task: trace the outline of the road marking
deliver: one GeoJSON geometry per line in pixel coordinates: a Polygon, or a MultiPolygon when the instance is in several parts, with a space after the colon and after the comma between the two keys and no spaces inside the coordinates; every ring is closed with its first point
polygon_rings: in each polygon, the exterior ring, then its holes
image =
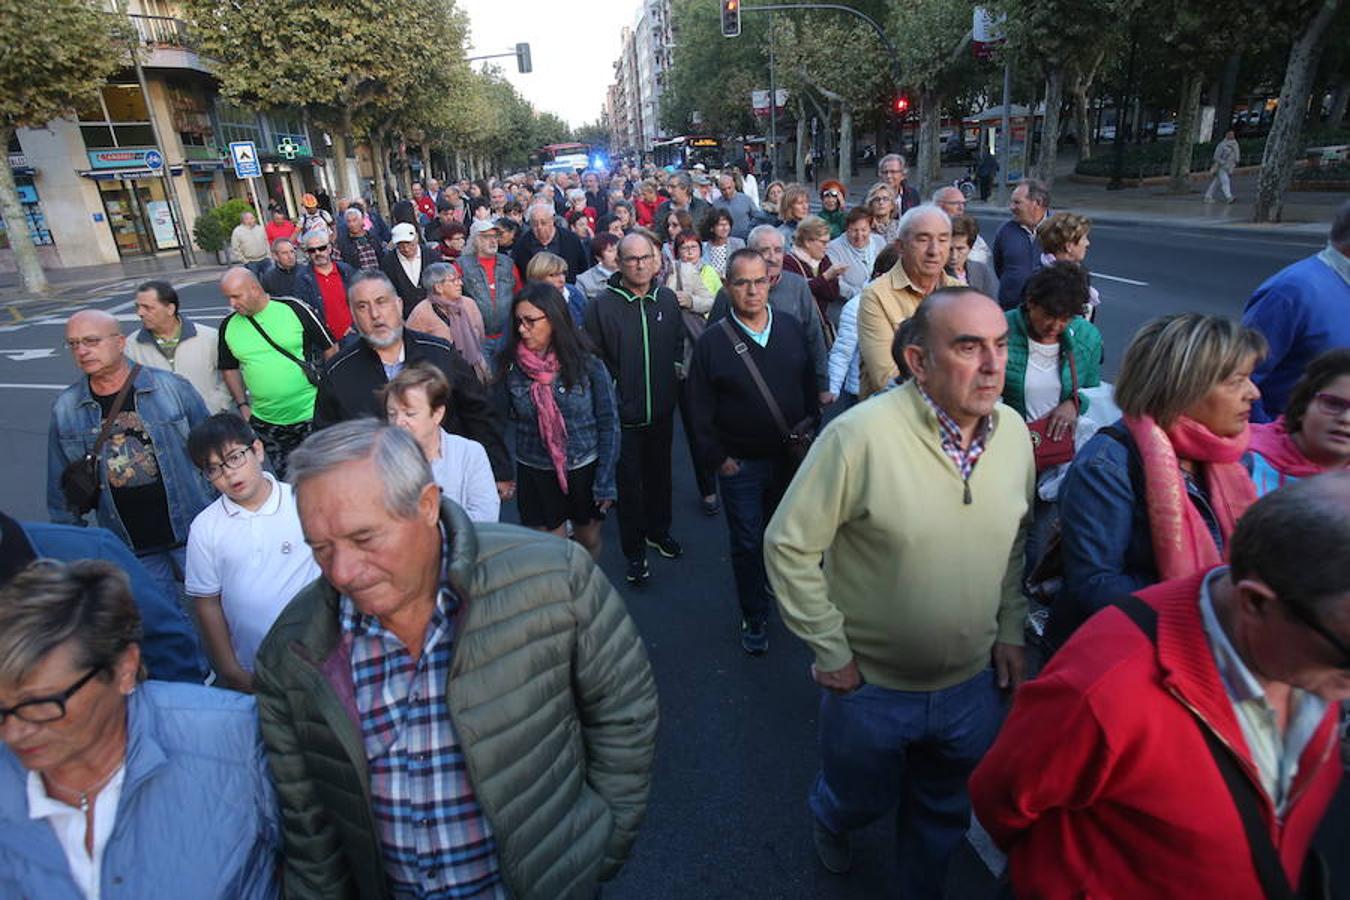
{"type": "Polygon", "coordinates": [[[56,353],[55,348],[21,349],[12,349],[6,348],[0,350],[0,356],[6,357],[11,361],[26,361],[30,360],[52,358],[56,353]]]}
{"type": "Polygon", "coordinates": [[[0,389],[31,389],[54,390],[63,390],[70,386],[66,384],[34,384],[12,383],[0,383],[0,389]]]}
{"type": "Polygon", "coordinates": [[[25,318],[19,309],[14,306],[7,307],[7,311],[11,317],[11,322],[19,322],[24,321],[25,318]]]}
{"type": "Polygon", "coordinates": [[[1107,274],[1095,270],[1091,271],[1091,278],[1101,278],[1112,281],[1124,283],[1137,286],[1148,286],[1148,282],[1107,274]]]}

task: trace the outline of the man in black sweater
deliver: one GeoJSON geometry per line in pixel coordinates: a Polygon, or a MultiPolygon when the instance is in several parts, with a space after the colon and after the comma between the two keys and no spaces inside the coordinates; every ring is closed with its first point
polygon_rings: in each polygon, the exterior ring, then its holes
{"type": "Polygon", "coordinates": [[[784,431],[800,433],[813,427],[818,405],[815,375],[804,329],[792,315],[775,315],[768,301],[769,280],[766,262],[755,250],[741,249],[728,260],[725,288],[731,303],[730,314],[706,330],[695,346],[688,383],[692,401],[692,425],[699,463],[717,470],[729,534],[731,560],[742,614],[741,644],[750,655],[764,654],[768,645],[766,625],[770,607],[763,556],[763,533],[796,468],[784,431]],[[751,371],[753,364],[778,410],[777,417],[751,371]]]}
{"type": "Polygon", "coordinates": [[[674,412],[678,395],[677,367],[682,361],[684,328],[677,299],[671,289],[657,285],[656,277],[660,264],[660,250],[646,235],[633,233],[619,242],[619,271],[610,279],[607,290],[585,307],[585,328],[615,382],[622,434],[617,473],[618,499],[617,507],[623,552],[628,559],[627,582],[640,586],[650,575],[645,548],[652,547],[669,560],[681,556],[682,548],[669,534],[672,515],[671,450],[674,412]]]}
{"type": "Polygon", "coordinates": [[[315,430],[349,419],[371,416],[382,419],[385,413],[377,398],[378,390],[405,366],[420,361],[430,362],[444,373],[452,389],[443,427],[446,431],[481,443],[486,451],[501,495],[512,493],[513,464],[506,447],[500,424],[473,369],[449,343],[438,337],[404,328],[399,297],[389,277],[377,270],[363,270],[354,276],[347,293],[353,320],[353,331],[329,360],[316,396],[313,422],[315,430]]]}

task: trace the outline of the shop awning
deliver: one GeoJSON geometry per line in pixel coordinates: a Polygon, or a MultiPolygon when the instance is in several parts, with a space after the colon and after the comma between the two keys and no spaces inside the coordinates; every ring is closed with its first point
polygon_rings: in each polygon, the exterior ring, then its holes
{"type": "MultiPolygon", "coordinates": [[[[159,177],[163,172],[141,167],[131,167],[129,168],[99,169],[83,170],[79,171],[80,176],[96,180],[113,180],[150,178],[159,177]]],[[[170,173],[174,176],[182,175],[182,168],[179,164],[170,168],[170,173]]]]}

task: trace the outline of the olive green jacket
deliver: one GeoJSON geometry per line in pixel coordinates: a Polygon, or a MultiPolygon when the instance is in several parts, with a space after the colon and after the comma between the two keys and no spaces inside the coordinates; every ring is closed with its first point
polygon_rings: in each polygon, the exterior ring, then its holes
{"type": "MultiPolygon", "coordinates": [[[[593,897],[599,882],[615,875],[629,853],[645,810],[657,725],[656,691],[644,646],[618,594],[579,544],[513,526],[472,524],[458,506],[443,500],[441,518],[451,537],[450,581],[460,597],[447,701],[478,801],[494,832],[503,879],[515,899],[593,897]]],[[[257,653],[255,682],[263,735],[283,809],[286,896],[310,898],[388,897],[381,846],[371,811],[367,766],[352,685],[349,645],[338,626],[338,593],[322,578],[297,595],[278,619],[257,653]]]]}

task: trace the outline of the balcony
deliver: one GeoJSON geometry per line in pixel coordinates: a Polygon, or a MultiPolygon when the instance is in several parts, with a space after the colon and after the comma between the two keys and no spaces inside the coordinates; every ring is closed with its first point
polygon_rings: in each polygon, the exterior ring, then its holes
{"type": "Polygon", "coordinates": [[[209,75],[214,74],[214,66],[211,61],[199,55],[195,39],[184,20],[172,17],[130,14],[129,18],[136,29],[139,44],[143,49],[142,64],[145,68],[190,70],[209,75]]]}

